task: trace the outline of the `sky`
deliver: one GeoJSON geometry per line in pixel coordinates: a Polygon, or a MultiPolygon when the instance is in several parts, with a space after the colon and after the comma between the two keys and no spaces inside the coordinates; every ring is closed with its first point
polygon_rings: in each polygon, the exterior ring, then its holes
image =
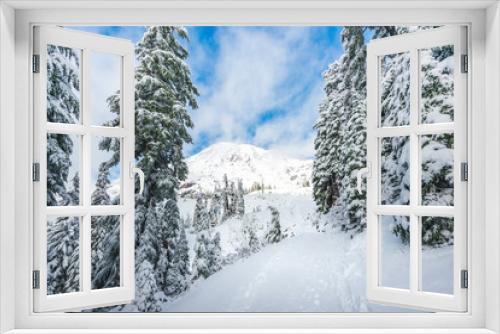
{"type": "MultiPolygon", "coordinates": [[[[190,39],[185,44],[189,52],[187,63],[191,70],[193,81],[199,92],[198,109],[190,111],[194,126],[191,132],[194,143],[185,147],[186,156],[194,154],[213,144],[221,141],[252,144],[263,148],[277,150],[296,158],[313,158],[314,124],[318,116],[318,107],[324,96],[322,74],[342,52],[339,27],[194,27],[187,27],[190,39]]],[[[137,27],[74,27],[81,30],[128,39],[137,44],[147,28],[137,27]]],[[[113,75],[109,60],[103,58],[94,65],[108,78],[113,75]]],[[[105,80],[97,80],[102,84],[101,95],[110,92],[105,80]]]]}

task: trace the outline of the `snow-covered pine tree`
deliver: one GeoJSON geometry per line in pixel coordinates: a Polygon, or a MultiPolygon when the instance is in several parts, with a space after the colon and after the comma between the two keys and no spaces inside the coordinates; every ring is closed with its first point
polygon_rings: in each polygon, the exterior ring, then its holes
{"type": "Polygon", "coordinates": [[[243,184],[241,179],[239,179],[238,182],[237,190],[236,209],[236,214],[241,217],[244,215],[245,211],[244,193],[243,184]]]}
{"type": "Polygon", "coordinates": [[[271,211],[271,220],[268,225],[268,230],[265,237],[267,243],[275,243],[279,242],[283,239],[282,230],[281,232],[280,217],[279,212],[276,207],[269,206],[269,210],[271,211]]]}
{"type": "Polygon", "coordinates": [[[208,261],[208,267],[211,275],[218,271],[222,268],[222,251],[220,241],[221,243],[221,237],[219,232],[216,232],[214,236],[210,238],[207,249],[208,261]]]}
{"type": "MultiPolygon", "coordinates": [[[[421,87],[422,101],[421,119],[423,123],[450,122],[454,121],[454,77],[453,60],[454,50],[452,46],[442,46],[421,51],[421,63],[422,83],[421,87]]],[[[453,158],[454,138],[453,134],[431,135],[421,136],[422,184],[422,205],[437,205],[450,206],[454,205],[454,198],[453,187],[454,183],[453,174],[453,158]]],[[[422,221],[422,244],[432,246],[437,246],[453,244],[453,219],[438,217],[424,217],[422,221]]]]}
{"type": "Polygon", "coordinates": [[[181,229],[179,212],[176,201],[169,199],[162,202],[162,206],[158,210],[158,218],[160,225],[163,243],[161,249],[160,257],[157,266],[161,279],[159,279],[160,283],[164,287],[164,291],[167,296],[173,296],[177,295],[185,290],[189,273],[181,270],[179,263],[181,257],[185,258],[187,254],[180,254],[186,249],[180,249],[178,244],[180,239],[181,229]]]}
{"type": "MultiPolygon", "coordinates": [[[[80,98],[79,94],[80,88],[80,55],[75,49],[50,45],[47,48],[47,121],[61,123],[78,123],[80,114],[80,98]]],[[[47,139],[47,205],[52,206],[71,201],[67,197],[67,184],[71,162],[70,158],[74,148],[74,144],[70,135],[60,134],[48,134],[47,139]]]]}
{"type": "Polygon", "coordinates": [[[105,231],[98,241],[92,239],[92,289],[99,289],[120,286],[120,220],[119,216],[103,216],[101,217],[93,217],[92,222],[92,234],[95,231],[105,231]],[[98,225],[100,229],[96,228],[98,225]]]}
{"type": "Polygon", "coordinates": [[[79,250],[79,217],[60,217],[53,219],[48,219],[47,224],[47,294],[58,294],[62,293],[75,292],[80,290],[79,281],[79,265],[80,261],[79,250]]]}
{"type": "Polygon", "coordinates": [[[228,216],[231,217],[235,215],[236,213],[238,201],[238,196],[235,184],[232,180],[229,184],[228,196],[229,204],[228,206],[229,208],[228,216]]]}
{"type": "Polygon", "coordinates": [[[161,311],[161,302],[157,296],[159,290],[160,290],[156,283],[156,278],[155,271],[153,265],[147,260],[137,263],[136,274],[137,272],[136,281],[136,294],[135,303],[139,312],[157,312],[161,311]]]}
{"type": "Polygon", "coordinates": [[[216,189],[212,197],[210,202],[209,215],[210,227],[214,227],[219,224],[219,222],[221,214],[221,196],[220,191],[216,189]]]}
{"type": "Polygon", "coordinates": [[[341,35],[344,53],[329,69],[324,75],[326,83],[325,90],[327,96],[320,108],[320,117],[316,125],[317,136],[315,141],[316,159],[313,168],[313,192],[319,211],[324,213],[328,212],[333,205],[339,206],[343,215],[341,222],[341,228],[346,231],[358,232],[364,229],[366,225],[365,208],[365,197],[356,192],[356,178],[355,171],[365,166],[366,160],[366,50],[363,27],[344,27],[341,35]]]}
{"type": "MultiPolygon", "coordinates": [[[[139,214],[144,215],[145,229],[138,237],[139,246],[136,249],[136,297],[134,301],[139,311],[144,312],[159,312],[162,301],[161,294],[163,290],[158,284],[158,273],[154,266],[150,261],[158,262],[159,254],[155,243],[159,229],[157,220],[156,207],[148,207],[146,212],[142,211],[139,214]]],[[[143,207],[142,210],[147,209],[143,207]]]]}
{"type": "Polygon", "coordinates": [[[261,243],[257,236],[256,231],[255,216],[254,214],[244,215],[242,226],[243,244],[241,252],[243,253],[242,255],[246,256],[259,251],[261,247],[261,243]]]}
{"type": "Polygon", "coordinates": [[[100,163],[99,169],[97,178],[95,186],[96,187],[91,196],[91,205],[111,205],[111,199],[108,193],[111,183],[109,179],[109,169],[106,163],[100,163]]]}
{"type": "MultiPolygon", "coordinates": [[[[191,80],[191,75],[186,61],[189,53],[181,41],[187,40],[187,32],[183,27],[161,26],[149,26],[136,48],[137,65],[136,70],[135,104],[136,116],[135,146],[137,166],[146,174],[144,193],[136,196],[136,257],[149,262],[154,273],[156,292],[166,290],[165,280],[161,280],[158,258],[162,252],[162,242],[160,233],[150,235],[143,241],[143,234],[149,234],[151,223],[159,228],[157,222],[150,223],[148,217],[156,216],[156,210],[160,200],[176,200],[176,193],[179,187],[179,182],[187,177],[187,168],[183,154],[183,144],[192,142],[188,131],[193,125],[187,108],[197,108],[196,97],[198,93],[191,80]],[[147,241],[148,245],[140,246],[147,241]],[[139,253],[146,251],[145,256],[139,253]]],[[[118,152],[116,142],[112,140],[105,140],[100,143],[101,149],[118,152]]],[[[112,96],[107,100],[111,111],[118,114],[119,96],[112,96]]],[[[149,276],[136,272],[137,286],[144,285],[139,280],[149,276]]],[[[110,164],[118,164],[116,153],[110,164]]],[[[140,266],[135,269],[141,271],[140,266]]]]}
{"type": "MultiPolygon", "coordinates": [[[[48,220],[47,225],[47,288],[48,294],[56,294],[79,291],[79,263],[80,259],[79,250],[79,217],[59,217],[54,219],[48,220]]],[[[69,190],[68,195],[65,199],[70,201],[62,205],[74,205],[78,203],[79,195],[79,176],[76,172],[72,180],[73,188],[69,190]]]]}
{"type": "Polygon", "coordinates": [[[207,248],[208,244],[208,239],[204,232],[202,232],[197,235],[196,243],[194,248],[195,253],[192,266],[192,273],[193,281],[202,277],[206,278],[210,276],[210,272],[208,254],[207,248]]]}
{"type": "Polygon", "coordinates": [[[178,294],[188,289],[191,280],[190,261],[189,251],[190,251],[186,235],[185,227],[181,225],[180,230],[179,240],[178,240],[176,253],[174,255],[174,265],[177,274],[179,278],[177,281],[176,288],[178,294]]]}
{"type": "Polygon", "coordinates": [[[221,220],[223,221],[229,217],[230,217],[231,213],[230,202],[228,191],[229,191],[229,184],[228,179],[226,174],[224,174],[223,178],[223,182],[221,192],[221,200],[222,212],[222,216],[221,220]]]}
{"type": "Polygon", "coordinates": [[[340,124],[339,119],[334,119],[337,114],[332,111],[332,99],[338,96],[339,92],[338,86],[342,83],[342,79],[338,70],[338,64],[334,63],[324,74],[326,99],[319,105],[319,117],[314,127],[316,131],[316,137],[314,142],[315,154],[315,158],[313,164],[312,180],[313,186],[313,196],[319,212],[326,214],[336,202],[339,196],[338,184],[336,179],[337,175],[334,171],[334,157],[337,156],[338,142],[336,142],[337,146],[333,147],[334,142],[340,134],[339,130],[340,124]]]}
{"type": "Polygon", "coordinates": [[[195,231],[198,232],[208,229],[210,226],[210,219],[208,211],[206,206],[207,202],[200,193],[196,200],[195,208],[194,210],[192,224],[195,231]]]}
{"type": "MultiPolygon", "coordinates": [[[[119,216],[93,216],[91,223],[91,253],[92,289],[98,289],[119,286],[120,258],[120,242],[119,238],[120,228],[119,216]]],[[[102,163],[99,167],[99,171],[96,183],[96,187],[91,196],[91,201],[92,205],[111,205],[113,204],[109,195],[108,190],[111,184],[109,178],[109,168],[107,163],[102,163]]]]}

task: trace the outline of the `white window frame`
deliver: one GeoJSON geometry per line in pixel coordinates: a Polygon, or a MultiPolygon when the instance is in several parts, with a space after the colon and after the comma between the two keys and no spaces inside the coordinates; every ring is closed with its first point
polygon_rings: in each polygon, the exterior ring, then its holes
{"type": "Polygon", "coordinates": [[[367,295],[369,300],[382,303],[440,311],[445,310],[462,312],[467,310],[467,289],[461,287],[461,270],[467,270],[467,181],[461,179],[461,163],[467,163],[467,93],[468,73],[462,73],[462,56],[467,54],[466,39],[467,29],[463,26],[448,26],[402,35],[372,40],[367,47],[367,163],[372,169],[367,181],[367,295]],[[422,124],[420,121],[421,95],[420,91],[421,69],[419,50],[453,44],[454,122],[444,123],[422,124]],[[421,224],[420,219],[424,216],[452,217],[453,221],[453,294],[426,292],[422,290],[422,265],[421,224]],[[454,206],[426,206],[421,204],[421,148],[420,135],[451,133],[454,137],[453,158],[454,206]],[[382,126],[381,121],[380,84],[381,76],[380,71],[381,57],[394,54],[408,52],[410,67],[410,124],[403,126],[382,126]],[[381,286],[381,247],[383,247],[380,228],[380,218],[384,215],[407,216],[410,224],[409,264],[409,289],[401,289],[381,286]],[[409,159],[410,189],[410,203],[406,205],[381,205],[380,139],[405,135],[409,139],[410,151],[409,159]]]}
{"type": "Polygon", "coordinates": [[[156,328],[158,332],[173,333],[186,328],[191,333],[331,333],[470,333],[500,333],[500,293],[500,183],[499,136],[500,84],[500,10],[496,1],[412,1],[358,1],[324,0],[286,2],[277,0],[228,2],[215,0],[150,1],[51,1],[7,0],[0,3],[0,151],[2,158],[0,164],[0,332],[25,333],[115,333],[128,328],[127,333],[144,333],[156,328]],[[32,26],[38,24],[97,25],[191,24],[196,25],[329,25],[466,24],[470,26],[469,45],[471,60],[471,88],[469,92],[468,143],[470,170],[468,201],[470,278],[468,293],[468,311],[463,313],[405,314],[132,314],[46,314],[33,312],[31,283],[33,203],[25,198],[31,198],[32,114],[30,59],[32,26]]]}
{"type": "Polygon", "coordinates": [[[33,146],[34,162],[39,164],[39,180],[33,184],[34,200],[34,218],[33,222],[34,238],[33,266],[39,273],[39,288],[34,289],[34,312],[77,310],[81,308],[96,307],[129,303],[135,296],[135,235],[134,222],[135,218],[134,173],[135,135],[134,94],[134,46],[130,41],[126,40],[50,26],[36,26],[34,30],[34,53],[39,56],[39,73],[33,74],[34,94],[34,142],[33,146]],[[81,73],[80,124],[51,123],[47,121],[47,45],[54,45],[81,50],[80,69],[81,73]],[[47,220],[49,216],[70,217],[79,217],[79,291],[49,295],[47,293],[47,220]],[[47,142],[47,134],[58,133],[78,136],[81,149],[80,158],[80,204],[75,206],[47,206],[47,160],[46,156],[47,142]],[[120,286],[102,289],[91,289],[91,216],[115,215],[120,217],[120,286]],[[92,125],[91,114],[91,58],[93,52],[113,55],[120,59],[120,121],[118,127],[109,127],[92,125]],[[94,136],[112,137],[120,139],[120,205],[91,205],[91,188],[92,140],[94,136]]]}

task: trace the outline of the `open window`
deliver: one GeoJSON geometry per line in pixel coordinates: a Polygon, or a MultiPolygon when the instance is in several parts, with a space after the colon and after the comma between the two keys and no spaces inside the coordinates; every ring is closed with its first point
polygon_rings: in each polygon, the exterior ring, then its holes
{"type": "Polygon", "coordinates": [[[466,311],[467,299],[467,221],[466,217],[467,165],[466,129],[467,83],[467,62],[466,31],[464,27],[444,27],[392,37],[372,40],[367,48],[367,128],[368,162],[371,169],[367,186],[367,214],[368,234],[367,257],[367,294],[370,301],[429,310],[452,311],[466,311]],[[432,83],[442,88],[440,101],[433,99],[432,83]],[[442,58],[434,65],[437,53],[442,58]],[[396,234],[399,245],[394,247],[396,234]],[[437,70],[436,66],[447,67],[437,70]]]}
{"type": "Polygon", "coordinates": [[[130,41],[52,27],[36,27],[34,39],[34,134],[34,182],[35,203],[34,212],[34,311],[65,311],[126,303],[134,298],[134,181],[134,71],[133,67],[134,47],[130,41]],[[72,278],[61,280],[55,276],[73,270],[72,278]],[[106,82],[99,81],[98,72],[106,70],[106,82]],[[110,264],[104,269],[97,266],[103,258],[110,264]],[[116,161],[113,166],[108,165],[110,160],[116,161]],[[120,240],[111,244],[110,239],[120,240]]]}

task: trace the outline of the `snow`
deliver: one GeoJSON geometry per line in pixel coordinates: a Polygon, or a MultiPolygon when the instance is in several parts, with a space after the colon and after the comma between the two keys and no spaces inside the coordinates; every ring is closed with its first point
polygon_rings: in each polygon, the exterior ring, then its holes
{"type": "MultiPolygon", "coordinates": [[[[318,213],[312,197],[312,188],[289,184],[276,182],[276,188],[252,192],[245,195],[245,216],[255,218],[257,237],[263,242],[271,216],[269,205],[279,210],[281,229],[289,235],[280,242],[273,244],[264,244],[261,250],[247,257],[238,258],[236,254],[244,239],[242,228],[245,217],[231,217],[212,229],[211,233],[220,232],[221,238],[222,256],[235,259],[208,278],[195,281],[189,290],[163,305],[162,312],[418,312],[413,310],[370,303],[366,297],[366,232],[352,236],[341,231],[336,224],[334,214],[324,215],[318,213]]],[[[205,185],[225,172],[232,178],[231,161],[239,161],[243,152],[252,153],[252,164],[271,171],[274,167],[267,164],[277,160],[288,161],[282,157],[271,159],[269,152],[249,145],[224,144],[206,149],[202,155],[209,153],[212,158],[217,157],[213,163],[218,165],[218,169],[207,168],[201,183],[205,185]],[[234,155],[234,148],[238,149],[237,159],[232,160],[224,154],[234,155]]],[[[383,282],[386,286],[407,288],[409,284],[409,249],[391,230],[392,224],[388,224],[383,239],[383,269],[387,274],[383,282]]],[[[451,293],[450,284],[452,280],[452,247],[428,248],[423,250],[423,285],[426,291],[451,293]]],[[[186,196],[179,198],[178,204],[182,218],[192,217],[196,200],[186,196]]],[[[192,259],[196,234],[193,230],[188,230],[188,241],[192,259]]],[[[188,164],[190,171],[201,159],[195,156],[188,164]]]]}
{"type": "Polygon", "coordinates": [[[263,183],[265,187],[284,189],[293,189],[303,186],[310,181],[312,169],[312,160],[305,160],[291,159],[276,151],[266,150],[252,145],[221,142],[211,146],[187,159],[189,170],[188,179],[180,186],[183,192],[200,189],[206,192],[212,192],[215,186],[222,181],[224,174],[231,180],[242,179],[244,188],[248,190],[254,185],[263,183]]]}
{"type": "Polygon", "coordinates": [[[345,238],[346,234],[310,232],[265,247],[262,251],[225,268],[207,279],[198,282],[186,293],[173,302],[164,305],[163,312],[393,312],[404,311],[403,309],[368,303],[366,299],[365,264],[365,234],[358,235],[353,239],[345,238]]]}

